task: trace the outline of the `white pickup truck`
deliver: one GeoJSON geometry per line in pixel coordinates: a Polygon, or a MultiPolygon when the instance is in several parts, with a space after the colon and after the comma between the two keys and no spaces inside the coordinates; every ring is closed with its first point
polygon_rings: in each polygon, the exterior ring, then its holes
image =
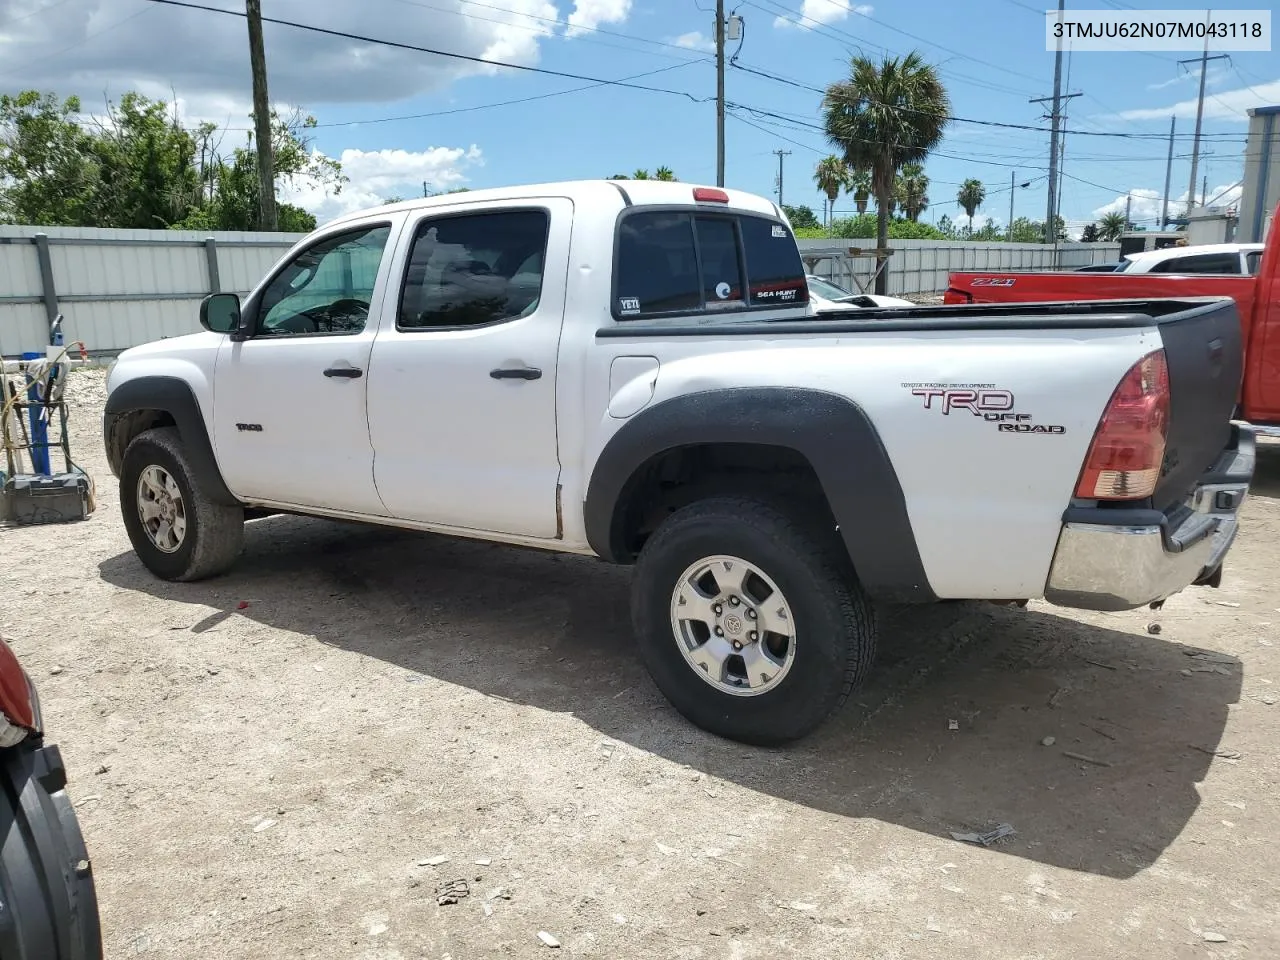
{"type": "Polygon", "coordinates": [[[244,517],[280,510],[465,536],[634,564],[633,624],[643,659],[660,689],[692,722],[726,737],[770,745],[804,736],[841,704],[872,664],[876,633],[873,602],[1044,598],[1064,606],[1120,611],[1158,601],[1192,584],[1217,585],[1254,467],[1253,434],[1231,421],[1242,370],[1241,328],[1231,300],[1106,302],[817,311],[809,304],[804,269],[788,222],[773,202],[748,194],[677,183],[595,181],[488,190],[403,202],[339,219],[300,241],[246,299],[215,293],[201,305],[202,332],[125,351],[110,372],[103,433],[129,535],[140,560],[160,578],[191,581],[226,571],[241,550],[244,517]]]}

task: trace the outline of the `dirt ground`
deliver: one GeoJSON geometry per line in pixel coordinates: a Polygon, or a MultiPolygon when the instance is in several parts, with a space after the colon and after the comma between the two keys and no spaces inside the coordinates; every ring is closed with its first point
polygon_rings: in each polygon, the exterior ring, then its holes
{"type": "Polygon", "coordinates": [[[252,522],[243,559],[230,576],[195,585],[165,584],[146,573],[129,549],[100,441],[101,371],[73,376],[75,451],[97,480],[98,510],[86,523],[0,531],[0,626],[38,682],[51,737],[62,747],[97,879],[108,957],[396,959],[481,957],[860,958],[1277,957],[1280,953],[1280,760],[1276,754],[1280,701],[1280,446],[1267,446],[1222,589],[1190,588],[1158,612],[1082,616],[1034,602],[1027,611],[968,603],[883,613],[881,666],[847,709],[817,735],[786,750],[751,749],[702,734],[667,707],[633,653],[627,618],[627,571],[591,561],[292,517],[252,522]],[[987,848],[953,840],[951,832],[988,831],[1006,822],[1017,834],[987,848]],[[470,892],[456,904],[438,905],[436,887],[460,879],[470,892]]]}

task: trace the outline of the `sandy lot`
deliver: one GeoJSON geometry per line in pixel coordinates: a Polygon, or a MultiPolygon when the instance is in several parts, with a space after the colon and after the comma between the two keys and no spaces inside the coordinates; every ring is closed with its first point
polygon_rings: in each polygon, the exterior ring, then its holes
{"type": "Polygon", "coordinates": [[[1077,615],[1035,603],[1026,611],[972,603],[884,613],[880,668],[847,709],[817,735],[785,751],[750,749],[702,734],[667,707],[630,648],[626,571],[593,562],[299,518],[270,518],[250,524],[245,555],[232,575],[198,585],[165,584],[148,575],[130,552],[99,440],[102,374],[74,375],[76,452],[98,481],[98,512],[85,523],[0,531],[0,625],[38,682],[52,738],[62,746],[97,878],[109,957],[260,958],[629,957],[696,958],[858,957],[897,958],[1274,957],[1280,955],[1280,592],[1280,447],[1268,446],[1222,590],[1189,589],[1156,614],[1077,615]],[[1005,822],[1017,835],[987,849],[955,841],[950,832],[987,831],[1005,822]],[[461,879],[470,893],[456,904],[438,905],[436,888],[461,879]]]}

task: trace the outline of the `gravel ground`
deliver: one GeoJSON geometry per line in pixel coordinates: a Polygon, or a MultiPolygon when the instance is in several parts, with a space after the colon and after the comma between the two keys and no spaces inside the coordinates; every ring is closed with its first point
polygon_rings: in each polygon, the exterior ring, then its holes
{"type": "Polygon", "coordinates": [[[245,556],[231,575],[199,585],[165,584],[148,575],[130,552],[100,445],[101,370],[73,376],[75,451],[98,481],[98,511],[85,523],[0,531],[0,625],[38,682],[51,735],[63,750],[97,877],[108,957],[396,959],[449,957],[882,958],[1274,957],[1280,954],[1277,722],[1279,718],[1280,447],[1268,446],[1222,590],[1188,589],[1157,614],[1080,615],[1033,602],[1027,611],[974,603],[883,613],[881,666],[846,710],[815,736],[786,750],[757,750],[712,738],[680,719],[657,693],[631,650],[625,571],[587,560],[283,516],[250,523],[245,556]],[[988,847],[956,841],[951,832],[985,832],[1007,822],[1017,833],[988,847]],[[440,906],[436,894],[452,881],[469,895],[440,906]]]}

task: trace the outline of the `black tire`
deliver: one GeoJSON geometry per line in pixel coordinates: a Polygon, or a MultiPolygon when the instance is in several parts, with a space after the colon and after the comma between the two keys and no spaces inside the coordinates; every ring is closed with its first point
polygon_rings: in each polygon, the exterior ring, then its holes
{"type": "Polygon", "coordinates": [[[192,470],[176,428],[165,427],[145,431],[131,441],[124,455],[120,476],[120,502],[124,523],[134,550],[148,570],[162,579],[173,581],[194,581],[214,576],[231,568],[243,546],[244,512],[242,507],[215,503],[205,496],[196,472],[192,470]],[[186,515],[186,533],[175,552],[167,553],[155,545],[144,528],[138,505],[138,486],[140,474],[150,466],[159,466],[174,479],[180,491],[186,515]]]}
{"type": "Polygon", "coordinates": [[[755,745],[776,746],[808,735],[838,709],[869,670],[874,659],[876,633],[873,609],[860,587],[834,532],[762,500],[724,497],[696,502],[670,515],[647,542],[636,565],[632,587],[632,618],[642,657],[657,686],[681,714],[700,727],[722,737],[755,745]],[[698,560],[717,555],[735,556],[750,563],[776,583],[791,608],[795,623],[795,657],[788,672],[773,689],[748,697],[722,692],[697,674],[681,652],[669,617],[673,591],[684,571],[698,560]]]}
{"type": "Polygon", "coordinates": [[[65,791],[66,773],[56,745],[23,744],[0,753],[0,906],[0,956],[7,960],[102,960],[102,949],[99,915],[92,868],[71,802],[65,791]]]}

